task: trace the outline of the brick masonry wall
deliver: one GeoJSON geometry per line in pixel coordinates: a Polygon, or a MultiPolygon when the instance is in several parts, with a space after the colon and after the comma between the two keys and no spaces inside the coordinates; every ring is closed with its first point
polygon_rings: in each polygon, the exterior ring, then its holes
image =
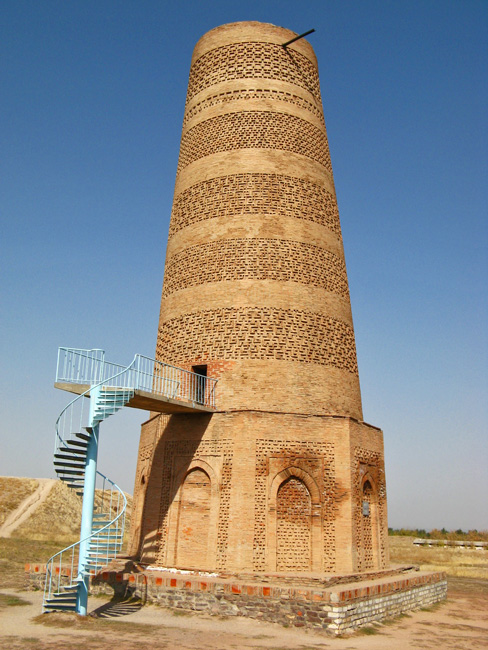
{"type": "Polygon", "coordinates": [[[237,582],[230,584],[210,583],[204,580],[199,581],[168,579],[169,586],[163,586],[164,579],[153,578],[144,586],[139,582],[138,594],[147,593],[147,599],[166,607],[194,611],[204,611],[213,615],[242,616],[277,623],[288,626],[322,629],[333,634],[339,634],[356,629],[368,623],[394,617],[406,612],[429,606],[446,598],[448,585],[444,574],[434,574],[431,578],[405,579],[387,583],[329,592],[299,588],[249,585],[237,582]]]}
{"type": "Polygon", "coordinates": [[[155,416],[143,426],[135,489],[135,515],[132,525],[131,552],[145,562],[182,568],[256,572],[284,570],[318,573],[386,568],[388,561],[386,506],[382,433],[363,422],[354,333],[340,223],[321,99],[316,58],[310,45],[301,39],[285,50],[281,44],[295,35],[287,29],[245,21],[213,29],[198,41],[192,58],[169,234],[156,354],[160,360],[189,369],[194,365],[207,365],[208,375],[218,378],[216,414],[155,416]]]}
{"type": "Polygon", "coordinates": [[[228,221],[244,215],[264,215],[275,216],[286,215],[293,218],[313,222],[325,227],[340,238],[341,232],[337,204],[334,195],[316,182],[283,174],[243,173],[212,178],[190,186],[179,194],[174,201],[169,233],[170,238],[184,228],[199,222],[225,217],[228,221]],[[252,196],[252,202],[244,200],[246,196],[252,196]]]}
{"type": "MultiPolygon", "coordinates": [[[[316,58],[306,41],[284,50],[280,44],[293,35],[288,30],[258,23],[238,23],[211,30],[196,46],[191,65],[167,255],[156,357],[175,365],[210,364],[233,361],[275,361],[266,368],[249,362],[234,366],[228,380],[220,382],[218,389],[219,408],[241,408],[244,386],[255,408],[272,409],[265,386],[275,387],[280,375],[292,374],[310,396],[304,405],[295,390],[291,400],[299,404],[294,410],[313,413],[325,403],[329,412],[362,417],[355,345],[338,212],[321,101],[316,58]],[[325,366],[319,382],[314,382],[315,365],[325,366]]],[[[290,410],[287,403],[277,409],[290,410]]]]}
{"type": "Polygon", "coordinates": [[[143,445],[148,460],[144,466],[146,474],[144,505],[145,522],[140,530],[141,561],[167,566],[243,571],[303,570],[322,573],[386,567],[388,563],[388,540],[381,532],[386,526],[386,502],[381,430],[348,418],[244,411],[208,415],[178,415],[155,418],[147,424],[143,440],[152,440],[152,447],[143,445]],[[204,471],[213,487],[206,498],[215,535],[207,538],[207,547],[200,552],[195,544],[195,558],[182,563],[178,560],[178,527],[186,481],[197,468],[204,471]],[[377,506],[368,518],[362,514],[362,467],[367,466],[377,506]],[[364,542],[359,533],[353,536],[356,526],[362,531],[363,519],[374,520],[377,534],[368,536],[369,564],[362,560],[360,549],[364,542]],[[301,515],[292,522],[297,507],[287,497],[287,485],[306,507],[306,516],[301,515]],[[295,552],[300,545],[306,547],[306,565],[298,567],[295,552]],[[152,434],[156,421],[159,425],[156,436],[152,434]],[[351,444],[358,450],[357,455],[351,454],[351,444]]]}
{"type": "Polygon", "coordinates": [[[346,272],[344,262],[336,254],[313,245],[274,239],[257,239],[237,238],[219,242],[212,242],[190,247],[173,256],[166,269],[163,297],[188,287],[203,285],[210,282],[250,279],[272,280],[281,282],[296,281],[296,265],[301,266],[300,283],[320,287],[346,298],[349,296],[346,272]]]}

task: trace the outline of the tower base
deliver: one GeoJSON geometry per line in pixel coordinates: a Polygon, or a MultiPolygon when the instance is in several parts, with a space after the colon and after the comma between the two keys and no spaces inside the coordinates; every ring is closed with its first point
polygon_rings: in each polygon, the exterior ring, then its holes
{"type": "Polygon", "coordinates": [[[275,572],[314,575],[357,572],[384,569],[388,566],[387,514],[382,432],[377,428],[349,417],[304,415],[251,411],[190,415],[154,416],[142,426],[134,499],[130,553],[144,563],[156,566],[215,572],[227,571],[252,573],[275,572]]]}
{"type": "Polygon", "coordinates": [[[181,611],[203,612],[219,616],[242,616],[289,626],[313,628],[337,635],[352,632],[362,626],[400,615],[406,612],[429,606],[446,598],[447,582],[445,574],[420,571],[414,567],[404,567],[385,571],[369,572],[361,574],[325,576],[321,579],[303,578],[273,574],[263,576],[239,575],[206,575],[202,573],[148,570],[131,573],[124,573],[113,570],[106,571],[93,578],[91,590],[95,592],[112,593],[139,598],[144,602],[150,602],[181,611]]]}

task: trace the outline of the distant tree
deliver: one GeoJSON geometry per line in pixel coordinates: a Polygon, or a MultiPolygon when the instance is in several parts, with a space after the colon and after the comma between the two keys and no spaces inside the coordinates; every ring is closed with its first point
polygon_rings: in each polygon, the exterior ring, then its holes
{"type": "Polygon", "coordinates": [[[488,541],[488,531],[479,531],[475,529],[472,529],[466,532],[461,529],[458,529],[454,531],[449,531],[444,528],[440,530],[435,528],[428,532],[424,529],[413,529],[401,528],[397,529],[389,527],[388,531],[390,536],[402,536],[437,539],[446,539],[454,541],[488,541]]]}
{"type": "Polygon", "coordinates": [[[485,531],[479,531],[475,529],[473,529],[468,531],[467,535],[467,539],[471,541],[488,541],[488,531],[484,530],[485,531]]]}

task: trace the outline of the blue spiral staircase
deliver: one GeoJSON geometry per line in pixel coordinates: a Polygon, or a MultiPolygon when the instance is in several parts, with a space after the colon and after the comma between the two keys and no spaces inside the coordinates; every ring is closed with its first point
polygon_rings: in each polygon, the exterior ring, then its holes
{"type": "Polygon", "coordinates": [[[80,540],[55,554],[47,562],[43,607],[43,612],[70,611],[86,616],[90,576],[107,566],[120,553],[123,543],[127,500],[122,490],[112,481],[97,470],[100,423],[127,406],[164,413],[193,412],[213,412],[215,408],[215,392],[217,380],[169,365],[137,354],[127,367],[107,362],[103,350],[86,350],[60,347],[55,387],[75,393],[76,397],[63,409],[56,423],[56,441],[54,455],[56,476],[82,497],[82,508],[80,540]]]}

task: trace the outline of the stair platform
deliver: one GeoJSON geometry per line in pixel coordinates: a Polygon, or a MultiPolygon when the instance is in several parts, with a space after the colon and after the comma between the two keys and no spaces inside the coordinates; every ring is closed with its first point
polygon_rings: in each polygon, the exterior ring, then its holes
{"type": "MultiPolygon", "coordinates": [[[[215,409],[196,402],[180,400],[162,395],[156,394],[138,389],[133,389],[133,395],[125,405],[125,406],[142,410],[168,414],[179,413],[214,413],[215,409]]],[[[90,384],[80,384],[64,382],[56,382],[54,385],[55,388],[80,395],[90,389],[90,384]]],[[[116,386],[107,385],[103,388],[116,390],[116,386]]]]}

